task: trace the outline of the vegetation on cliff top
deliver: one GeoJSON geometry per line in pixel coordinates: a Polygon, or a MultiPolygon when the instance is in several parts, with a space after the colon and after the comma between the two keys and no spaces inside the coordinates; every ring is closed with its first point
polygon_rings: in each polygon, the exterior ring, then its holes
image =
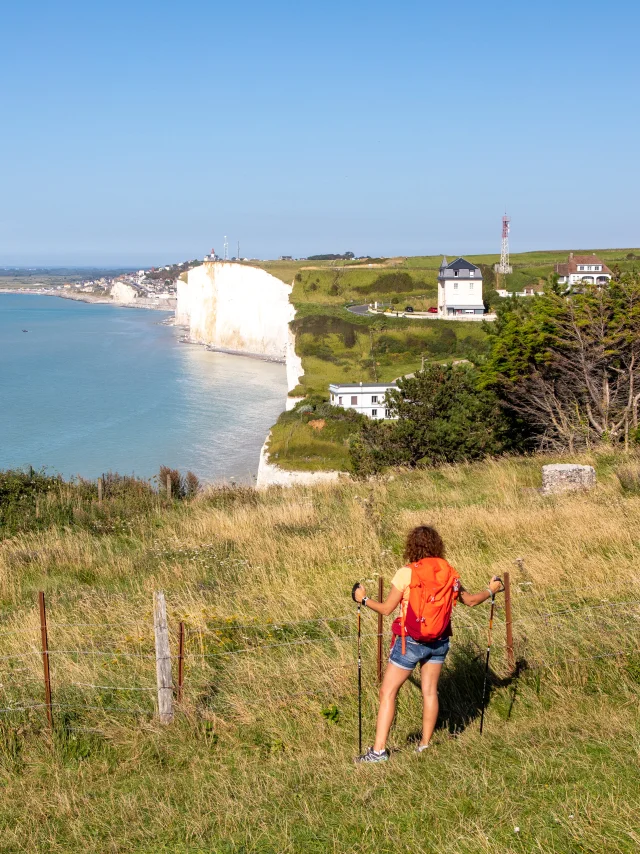
{"type": "MultiPolygon", "coordinates": [[[[292,395],[321,394],[328,397],[328,382],[391,380],[402,374],[415,371],[423,362],[440,362],[463,358],[478,362],[489,350],[482,324],[426,320],[362,317],[346,311],[345,305],[377,300],[403,308],[406,304],[422,310],[436,304],[438,270],[442,255],[386,259],[327,261],[285,261],[261,262],[261,267],[293,286],[292,300],[296,307],[297,348],[306,374],[292,395]]],[[[521,290],[525,285],[541,283],[548,290],[551,284],[554,264],[566,260],[569,251],[521,253],[511,256],[515,272],[502,283],[508,290],[521,290]]],[[[485,304],[494,307],[502,302],[495,292],[496,280],[493,267],[499,256],[466,256],[481,267],[483,271],[485,304]]],[[[640,249],[596,250],[605,262],[623,272],[640,268],[640,249]]]]}

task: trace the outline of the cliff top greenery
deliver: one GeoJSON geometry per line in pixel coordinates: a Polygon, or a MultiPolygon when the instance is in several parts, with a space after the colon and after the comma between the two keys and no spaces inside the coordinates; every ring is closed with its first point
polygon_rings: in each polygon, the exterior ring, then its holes
{"type": "MultiPolygon", "coordinates": [[[[483,324],[470,322],[419,320],[406,318],[359,316],[348,311],[345,306],[380,301],[403,310],[408,304],[418,311],[437,304],[437,274],[443,255],[409,257],[314,261],[262,261],[259,266],[289,284],[293,284],[292,300],[296,307],[295,331],[297,352],[301,356],[305,374],[299,387],[290,392],[293,396],[321,394],[327,397],[329,382],[389,381],[419,368],[423,362],[449,362],[460,359],[481,360],[489,351],[483,324]]],[[[569,250],[516,253],[510,257],[514,270],[501,284],[508,290],[519,291],[530,284],[548,290],[552,286],[554,263],[567,261],[569,250]]],[[[576,255],[594,252],[613,269],[623,272],[640,271],[640,249],[575,250],[576,255]]],[[[502,301],[495,292],[496,278],[493,267],[500,257],[496,255],[464,255],[482,268],[483,276],[483,297],[486,305],[497,306],[502,301]]]]}

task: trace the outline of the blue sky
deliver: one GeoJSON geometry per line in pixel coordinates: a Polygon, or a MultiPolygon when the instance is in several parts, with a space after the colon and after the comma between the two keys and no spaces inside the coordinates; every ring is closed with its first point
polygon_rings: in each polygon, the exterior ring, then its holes
{"type": "Polygon", "coordinates": [[[222,250],[223,234],[249,258],[346,250],[373,255],[499,252],[500,219],[506,207],[512,218],[512,250],[638,246],[640,74],[636,57],[640,20],[637,2],[431,2],[243,2],[56,0],[6,0],[2,5],[0,176],[0,264],[157,264],[222,250]]]}

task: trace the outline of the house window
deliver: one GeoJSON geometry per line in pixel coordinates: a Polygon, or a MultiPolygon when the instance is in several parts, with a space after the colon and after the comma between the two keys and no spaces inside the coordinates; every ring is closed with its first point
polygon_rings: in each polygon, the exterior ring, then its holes
{"type": "Polygon", "coordinates": [[[351,396],[351,405],[357,405],[358,400],[357,396],[351,396]]]}
{"type": "Polygon", "coordinates": [[[344,397],[340,396],[338,398],[338,404],[341,405],[343,404],[343,398],[344,397]]]}
{"type": "Polygon", "coordinates": [[[458,284],[456,281],[453,286],[454,290],[457,290],[458,288],[458,284]]]}
{"type": "Polygon", "coordinates": [[[391,416],[391,410],[389,409],[385,409],[385,418],[390,418],[391,416]]]}
{"type": "Polygon", "coordinates": [[[585,268],[585,266],[583,265],[579,265],[578,268],[578,270],[583,271],[585,268]]]}
{"type": "Polygon", "coordinates": [[[376,409],[372,409],[371,412],[371,417],[373,418],[377,418],[377,414],[378,410],[376,409]]]}
{"type": "Polygon", "coordinates": [[[331,398],[331,402],[334,403],[335,401],[335,397],[332,393],[331,398]]]}
{"type": "Polygon", "coordinates": [[[469,284],[469,289],[472,290],[473,290],[474,284],[475,283],[471,282],[469,284]]]}
{"type": "Polygon", "coordinates": [[[472,277],[474,277],[474,271],[472,270],[469,271],[469,276],[472,277]]]}
{"type": "Polygon", "coordinates": [[[378,402],[378,396],[376,395],[372,395],[371,399],[371,403],[373,404],[377,404],[378,402]]]}
{"type": "Polygon", "coordinates": [[[459,272],[460,271],[456,270],[454,272],[454,277],[458,277],[459,276],[459,272]]]}

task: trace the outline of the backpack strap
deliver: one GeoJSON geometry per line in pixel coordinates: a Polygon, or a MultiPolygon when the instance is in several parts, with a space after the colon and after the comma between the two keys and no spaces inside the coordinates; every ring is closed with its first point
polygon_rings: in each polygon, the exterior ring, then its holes
{"type": "MultiPolygon", "coordinates": [[[[405,626],[406,608],[408,608],[408,602],[405,607],[404,596],[404,590],[400,605],[400,623],[401,633],[402,655],[406,655],[406,631],[405,626]]],[[[409,565],[411,569],[411,574],[410,585],[412,581],[414,569],[413,565],[409,565]]]]}

